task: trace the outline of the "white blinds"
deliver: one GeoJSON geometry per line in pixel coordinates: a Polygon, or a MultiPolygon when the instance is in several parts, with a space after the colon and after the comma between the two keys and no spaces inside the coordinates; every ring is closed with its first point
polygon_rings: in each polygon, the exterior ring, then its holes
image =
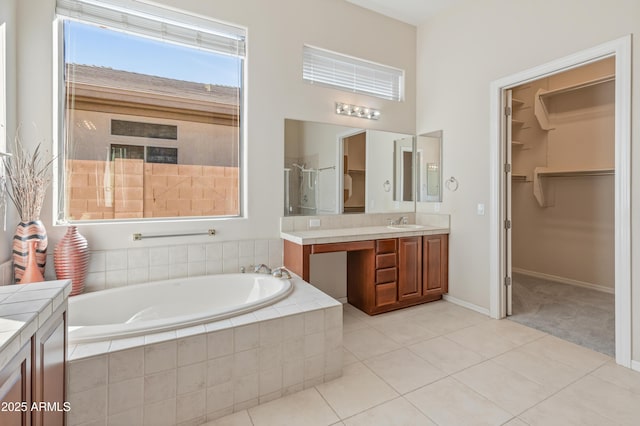
{"type": "Polygon", "coordinates": [[[113,28],[161,39],[180,44],[197,47],[228,55],[244,57],[245,53],[245,37],[246,33],[244,29],[225,24],[198,16],[187,14],[173,9],[163,8],[135,0],[57,0],[56,7],[56,13],[64,17],[73,18],[113,28]]]}
{"type": "Polygon", "coordinates": [[[303,79],[311,83],[325,85],[347,91],[370,95],[385,99],[399,101],[403,100],[404,92],[403,84],[404,76],[404,71],[399,69],[371,62],[310,46],[303,46],[303,79]]]}

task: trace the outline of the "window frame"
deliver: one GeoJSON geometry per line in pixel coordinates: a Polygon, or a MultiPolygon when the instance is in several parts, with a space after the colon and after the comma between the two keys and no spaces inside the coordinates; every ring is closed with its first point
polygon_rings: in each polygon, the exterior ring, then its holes
{"type": "MultiPolygon", "coordinates": [[[[0,23],[0,153],[7,153],[7,101],[6,68],[6,59],[7,55],[6,48],[6,29],[7,25],[5,22],[0,23]]],[[[4,176],[4,170],[1,171],[0,176],[4,176]]]]}
{"type": "MultiPolygon", "coordinates": [[[[84,24],[97,25],[93,22],[74,16],[63,15],[56,13],[53,28],[53,57],[54,63],[52,76],[53,80],[53,155],[55,160],[52,165],[53,170],[52,185],[53,225],[77,225],[145,223],[214,221],[234,219],[247,219],[246,210],[246,165],[245,150],[246,118],[247,110],[246,106],[247,38],[247,29],[241,26],[227,24],[208,17],[196,15],[167,7],[169,13],[176,12],[184,16],[193,17],[195,22],[200,25],[203,21],[210,22],[223,28],[235,28],[243,37],[242,55],[238,55],[241,62],[239,73],[238,104],[238,211],[236,215],[158,217],[119,219],[97,219],[87,220],[67,218],[65,210],[65,194],[67,190],[66,171],[66,149],[67,128],[66,124],[68,117],[66,110],[65,60],[64,53],[64,21],[69,20],[76,21],[84,24]]],[[[140,37],[153,39],[160,42],[173,43],[163,40],[161,36],[151,37],[147,34],[140,33],[104,26],[109,29],[140,37]]],[[[199,49],[203,48],[194,44],[183,43],[184,46],[199,49]]],[[[107,0],[106,4],[113,2],[117,4],[118,0],[107,0]]],[[[187,26],[191,24],[187,19],[183,24],[187,26]]],[[[162,5],[155,8],[165,9],[162,5]]],[[[222,53],[207,49],[215,53],[222,53]]]]}

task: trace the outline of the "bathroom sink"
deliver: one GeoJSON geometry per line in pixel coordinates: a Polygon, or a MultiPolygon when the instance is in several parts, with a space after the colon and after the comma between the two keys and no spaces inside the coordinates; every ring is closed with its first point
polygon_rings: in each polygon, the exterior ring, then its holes
{"type": "Polygon", "coordinates": [[[425,226],[417,224],[397,224],[395,225],[387,225],[387,228],[392,229],[408,230],[417,229],[423,229],[425,226]]]}

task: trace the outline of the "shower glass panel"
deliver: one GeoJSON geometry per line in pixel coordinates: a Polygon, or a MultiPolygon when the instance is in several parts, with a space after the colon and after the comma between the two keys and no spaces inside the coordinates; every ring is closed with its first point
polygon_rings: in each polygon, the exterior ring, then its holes
{"type": "Polygon", "coordinates": [[[313,215],[317,214],[318,198],[318,170],[294,163],[289,167],[285,168],[285,215],[313,215]]]}

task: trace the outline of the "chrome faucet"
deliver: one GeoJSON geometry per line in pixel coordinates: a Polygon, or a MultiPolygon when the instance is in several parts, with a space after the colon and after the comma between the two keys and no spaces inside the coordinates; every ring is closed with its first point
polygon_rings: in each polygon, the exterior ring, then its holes
{"type": "Polygon", "coordinates": [[[254,272],[257,273],[271,274],[272,271],[271,270],[267,265],[263,264],[255,265],[254,272]]]}
{"type": "Polygon", "coordinates": [[[283,265],[282,267],[274,268],[272,272],[272,276],[278,278],[287,279],[291,279],[291,274],[283,265]]]}
{"type": "Polygon", "coordinates": [[[395,220],[393,219],[387,219],[389,225],[394,225],[407,224],[408,222],[408,217],[406,216],[400,216],[399,218],[395,220]]]}

